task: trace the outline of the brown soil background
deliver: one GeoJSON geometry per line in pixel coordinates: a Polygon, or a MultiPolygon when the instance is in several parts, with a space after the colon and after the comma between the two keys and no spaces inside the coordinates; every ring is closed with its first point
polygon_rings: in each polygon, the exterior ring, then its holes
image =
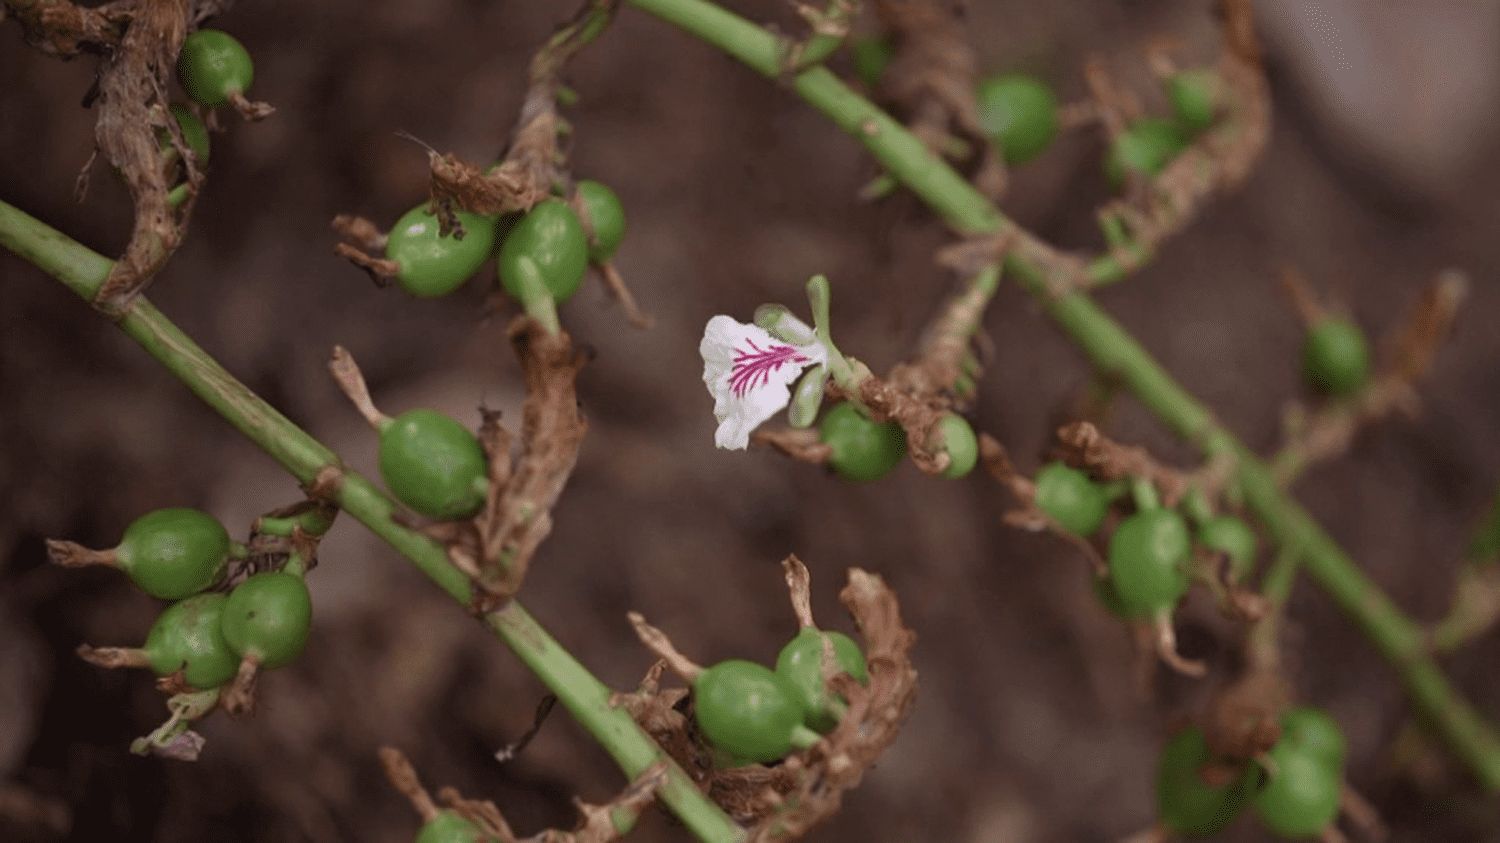
{"type": "MultiPolygon", "coordinates": [[[[1001,526],[1002,493],[983,479],[937,482],[906,466],[881,484],[856,488],[765,452],[716,452],[696,344],[706,318],[777,299],[799,307],[800,284],[815,271],[833,278],[840,345],[880,368],[901,359],[950,283],[929,261],[945,234],[909,197],[863,206],[853,196],[873,167],[858,147],[790,95],[661,23],[631,10],[574,67],[575,172],[614,184],[632,216],[619,264],[659,323],[647,334],[629,328],[594,286],[565,308],[564,320],[599,353],[580,385],[592,432],[524,594],[533,613],[610,685],[630,687],[649,663],[623,616],[640,609],[698,658],[770,658],[793,628],[776,562],[793,550],[810,563],[823,619],[840,617],[834,597],[848,565],[879,571],[898,589],[918,642],[921,698],[904,735],[839,817],[812,835],[822,841],[1087,841],[1116,839],[1149,823],[1155,750],[1172,718],[1195,711],[1211,684],[1162,677],[1150,701],[1134,692],[1128,637],[1093,604],[1080,563],[1062,544],[1001,526]]],[[[256,514],[296,498],[296,487],[130,342],[29,266],[0,254],[0,775],[10,802],[24,793],[67,805],[76,841],[410,840],[416,820],[379,776],[374,749],[387,742],[409,751],[428,780],[494,799],[521,830],[571,823],[569,798],[603,799],[621,783],[608,758],[560,712],[519,759],[501,767],[490,753],[525,730],[542,688],[507,651],[352,522],[335,527],[312,583],[318,614],[307,656],[264,681],[262,709],[248,721],[211,720],[205,757],[194,766],[131,757],[126,746],[163,717],[146,677],[103,674],[71,656],[76,644],[139,641],[157,607],[113,574],[56,571],[43,563],[44,536],[107,546],[134,515],[161,505],[203,505],[242,532],[256,514]]],[[[1298,396],[1297,328],[1273,281],[1288,263],[1333,288],[1368,327],[1392,326],[1433,271],[1452,264],[1472,273],[1473,297],[1429,384],[1425,416],[1366,433],[1347,457],[1313,471],[1296,492],[1371,575],[1419,619],[1442,613],[1465,536],[1500,476],[1499,171],[1490,162],[1500,136],[1500,17],[1487,2],[1387,5],[1282,2],[1265,9],[1277,128],[1257,173],[1242,191],[1217,203],[1147,271],[1098,298],[1251,445],[1273,448],[1282,406],[1298,396]]],[[[435,406],[476,421],[475,405],[515,406],[519,377],[499,320],[481,321],[482,283],[436,303],[379,291],[332,255],[328,219],[342,210],[389,221],[424,193],[424,155],[397,128],[476,161],[497,152],[519,103],[526,57],[570,4],[433,0],[421,3],[245,3],[220,21],[256,54],[256,95],[280,107],[274,119],[216,136],[211,174],[185,247],[152,289],[155,302],[252,387],[360,467],[372,468],[373,441],[322,370],[332,343],[354,350],[385,407],[435,406]]],[[[1392,674],[1322,594],[1304,582],[1293,599],[1290,641],[1299,695],[1334,712],[1352,740],[1350,773],[1404,840],[1500,840],[1496,806],[1439,753],[1400,764],[1394,746],[1409,714],[1392,674]]],[[[14,25],[0,25],[0,195],[106,253],[119,250],[129,222],[124,191],[99,167],[86,203],[72,201],[73,178],[91,150],[92,115],[78,106],[92,79],[91,61],[55,62],[24,49],[14,25]]],[[[1144,85],[1138,50],[1154,33],[1178,34],[1188,56],[1210,56],[1214,29],[1205,3],[975,1],[971,27],[987,67],[1041,72],[1069,99],[1082,95],[1081,61],[1097,52],[1144,85]]],[[[1031,467],[1088,377],[1081,358],[1015,288],[1004,289],[985,321],[996,351],[975,417],[1031,467]]],[[[1006,208],[1059,243],[1092,243],[1090,208],[1104,197],[1097,137],[1072,135],[1018,177],[1006,208]]],[[[1483,711],[1500,718],[1493,633],[1449,661],[1450,674],[1483,711]]],[[[1226,664],[1232,641],[1198,602],[1181,620],[1186,651],[1226,664]]],[[[1126,399],[1111,432],[1178,460],[1189,456],[1126,399]]],[[[756,19],[793,24],[784,7],[771,1],[732,4],[756,19]]],[[[667,818],[653,817],[633,840],[684,840],[667,818]]],[[[0,815],[0,840],[55,839],[0,815]]],[[[1261,839],[1248,819],[1230,837],[1261,839]]]]}

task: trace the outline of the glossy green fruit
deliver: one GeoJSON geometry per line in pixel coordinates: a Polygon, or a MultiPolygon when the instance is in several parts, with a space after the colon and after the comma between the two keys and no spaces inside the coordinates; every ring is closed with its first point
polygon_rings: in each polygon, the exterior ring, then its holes
{"type": "Polygon", "coordinates": [[[177,63],[179,80],[190,98],[203,105],[213,107],[227,103],[232,95],[248,90],[253,80],[253,63],[248,52],[241,43],[227,33],[219,30],[203,29],[189,35],[184,39],[177,63]]]}
{"type": "Polygon", "coordinates": [[[783,758],[791,748],[792,732],[803,724],[804,715],[797,690],[782,677],[761,665],[741,660],[727,660],[704,670],[693,682],[693,703],[696,722],[706,738],[716,747],[739,759],[757,762],[767,762],[783,758]]]}
{"type": "Polygon", "coordinates": [[[851,56],[855,73],[867,89],[874,90],[893,56],[893,47],[889,40],[881,37],[865,37],[854,40],[851,47],[851,56]]]}
{"type": "Polygon", "coordinates": [[[511,296],[519,300],[523,298],[522,278],[528,276],[539,280],[557,302],[563,302],[576,292],[587,268],[589,249],[587,237],[575,214],[563,201],[554,198],[541,201],[517,221],[505,239],[498,257],[498,274],[504,288],[511,296]]]}
{"type": "Polygon", "coordinates": [[[276,668],[292,662],[304,650],[310,628],[312,608],[309,592],[301,577],[280,571],[273,571],[253,575],[233,589],[223,609],[222,630],[229,647],[240,656],[254,656],[266,670],[276,668]]]}
{"type": "Polygon", "coordinates": [[[1222,86],[1218,75],[1213,69],[1199,68],[1179,72],[1171,76],[1166,82],[1167,94],[1174,113],[1181,124],[1189,132],[1195,134],[1211,127],[1219,110],[1222,86]]]}
{"type": "Polygon", "coordinates": [[[1153,509],[1139,512],[1123,520],[1112,535],[1109,546],[1110,577],[1123,605],[1132,613],[1149,614],[1173,607],[1187,590],[1189,582],[1186,566],[1191,544],[1188,529],[1182,517],[1171,510],[1153,509]]]}
{"type": "Polygon", "coordinates": [[[1154,118],[1144,118],[1131,125],[1113,143],[1106,158],[1105,171],[1110,183],[1117,188],[1124,184],[1127,172],[1148,176],[1156,175],[1174,158],[1186,148],[1188,142],[1178,125],[1171,121],[1154,118]]]}
{"type": "Polygon", "coordinates": [[[1047,148],[1056,135],[1058,128],[1058,106],[1055,96],[1045,84],[1034,78],[1017,73],[984,78],[976,87],[976,97],[980,126],[999,146],[1007,163],[1017,165],[1033,159],[1047,148]]]}
{"type": "Polygon", "coordinates": [[[1087,475],[1060,462],[1052,462],[1039,471],[1035,479],[1035,503],[1045,513],[1068,531],[1081,536],[1091,535],[1098,530],[1109,508],[1109,500],[1104,490],[1090,480],[1087,475]]]}
{"type": "Polygon", "coordinates": [[[379,435],[379,468],[386,485],[399,500],[420,514],[439,520],[456,520],[473,515],[484,502],[487,488],[487,462],[482,448],[474,434],[446,415],[427,409],[415,409],[402,414],[383,426],[379,435]]]}
{"type": "Polygon", "coordinates": [[[1241,519],[1226,514],[1207,519],[1198,529],[1197,540],[1199,544],[1215,552],[1221,552],[1229,556],[1231,577],[1237,581],[1249,573],[1257,554],[1257,541],[1254,531],[1241,519]]]}
{"type": "Polygon", "coordinates": [[[404,290],[414,296],[425,298],[443,296],[456,290],[479,269],[494,248],[498,218],[459,211],[456,215],[464,230],[463,239],[441,235],[439,222],[424,203],[413,208],[399,219],[388,235],[385,256],[398,264],[397,282],[404,290]]]}
{"type": "Polygon", "coordinates": [[[213,517],[196,509],[169,508],[156,510],[138,518],[128,526],[116,551],[116,563],[140,589],[159,599],[177,600],[200,592],[212,585],[222,576],[231,542],[225,528],[213,517]]]}
{"type": "Polygon", "coordinates": [[[943,443],[943,449],[948,453],[950,460],[948,467],[943,471],[943,476],[952,479],[965,477],[977,464],[979,448],[977,438],[971,425],[963,418],[955,414],[947,414],[939,421],[937,429],[943,443]]]}
{"type": "Polygon", "coordinates": [[[829,463],[838,474],[846,479],[864,482],[879,479],[895,467],[904,456],[906,447],[904,430],[894,421],[876,422],[868,418],[851,402],[843,402],[836,405],[825,414],[819,426],[820,440],[831,447],[829,463]]]}
{"type": "Polygon", "coordinates": [[[191,597],[174,604],[161,613],[150,629],[143,650],[147,653],[152,671],[162,678],[182,670],[186,683],[201,690],[215,688],[235,677],[240,659],[227,643],[221,628],[221,619],[228,598],[222,594],[212,593],[191,597]]]}
{"type": "Polygon", "coordinates": [[[1281,741],[1298,748],[1302,753],[1315,757],[1332,770],[1342,771],[1347,753],[1347,742],[1335,720],[1319,708],[1302,706],[1287,710],[1281,717],[1282,733],[1281,741]]]}
{"type": "Polygon", "coordinates": [[[810,628],[805,628],[778,653],[775,671],[795,689],[804,712],[806,725],[822,733],[830,732],[837,724],[838,718],[830,708],[829,694],[823,679],[822,666],[824,638],[830,641],[833,648],[834,660],[838,668],[862,684],[868,683],[868,670],[865,658],[858,644],[848,636],[838,632],[823,632],[810,628]]]}
{"type": "Polygon", "coordinates": [[[576,184],[577,195],[586,209],[592,226],[592,235],[589,239],[589,259],[596,263],[603,263],[613,257],[625,235],[626,221],[623,206],[614,191],[598,181],[582,180],[576,184]]]}
{"type": "Polygon", "coordinates": [[[1336,819],[1339,809],[1342,780],[1341,772],[1325,763],[1321,758],[1297,745],[1282,740],[1267,753],[1274,766],[1267,783],[1254,800],[1255,808],[1262,822],[1273,832],[1283,837],[1297,839],[1318,837],[1325,828],[1336,819]]]}
{"type": "Polygon", "coordinates": [[[1204,836],[1219,833],[1232,822],[1250,799],[1258,776],[1250,764],[1235,778],[1225,784],[1216,786],[1204,780],[1204,767],[1212,760],[1203,731],[1197,727],[1190,727],[1175,735],[1164,748],[1160,759],[1156,783],[1159,821],[1169,830],[1182,836],[1204,836]]]}
{"type": "Polygon", "coordinates": [[[1348,395],[1360,389],[1367,382],[1369,371],[1369,354],[1366,339],[1360,328],[1352,322],[1337,318],[1327,318],[1311,328],[1306,337],[1303,352],[1304,375],[1313,386],[1322,392],[1333,395],[1348,395]]]}
{"type": "Polygon", "coordinates": [[[489,843],[495,838],[484,833],[478,826],[452,810],[442,810],[425,822],[415,839],[414,843],[489,843]]]}
{"type": "MultiPolygon", "coordinates": [[[[177,124],[187,146],[192,152],[198,166],[206,164],[209,158],[211,146],[208,130],[201,120],[187,107],[179,104],[174,104],[169,107],[169,112],[177,124]]],[[[158,130],[158,136],[164,152],[175,152],[169,133],[164,130],[158,130]]]]}

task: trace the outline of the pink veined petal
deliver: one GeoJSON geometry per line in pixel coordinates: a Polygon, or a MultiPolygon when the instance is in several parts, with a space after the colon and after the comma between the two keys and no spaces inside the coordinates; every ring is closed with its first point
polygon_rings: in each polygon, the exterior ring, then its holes
{"type": "Polygon", "coordinates": [[[813,361],[794,346],[782,344],[762,348],[753,337],[747,337],[736,347],[729,379],[730,392],[737,397],[743,397],[749,390],[767,384],[773,374],[789,363],[797,366],[799,370],[813,361]]]}

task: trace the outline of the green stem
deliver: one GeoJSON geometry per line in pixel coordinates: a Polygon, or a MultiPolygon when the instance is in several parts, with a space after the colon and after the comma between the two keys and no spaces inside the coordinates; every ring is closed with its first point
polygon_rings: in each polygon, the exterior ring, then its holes
{"type": "Polygon", "coordinates": [[[1153,483],[1149,479],[1142,477],[1133,477],[1130,484],[1130,492],[1137,510],[1143,512],[1157,509],[1161,506],[1158,494],[1153,483]]]}
{"type": "MultiPolygon", "coordinates": [[[[392,546],[459,603],[470,606],[474,597],[468,578],[449,563],[443,546],[396,523],[394,503],[369,480],[343,467],[339,457],[241,384],[143,297],[136,299],[116,324],[209,405],[305,485],[333,469],[341,475],[334,498],[336,504],[392,546]]],[[[624,710],[610,705],[611,692],[534,620],[518,602],[512,602],[482,618],[610,754],[632,780],[659,761],[668,763],[668,778],[660,797],[700,840],[727,843],[743,838],[743,831],[696,787],[624,710]]],[[[0,202],[0,244],[52,275],[85,300],[91,300],[110,272],[112,262],[7,203],[0,202]]]]}
{"type": "MultiPolygon", "coordinates": [[[[1011,251],[1004,264],[1100,370],[1117,376],[1166,426],[1210,455],[1229,454],[1237,460],[1237,478],[1249,505],[1280,543],[1303,549],[1302,565],[1396,669],[1418,711],[1489,790],[1500,790],[1500,739],[1449,683],[1424,649],[1420,627],[1403,614],[1296,502],[1279,490],[1269,469],[1173,379],[1120,325],[1107,315],[1083,292],[1056,295],[1048,286],[1042,269],[1011,251]]],[[[820,67],[796,75],[792,90],[858,140],[895,176],[953,228],[965,235],[998,234],[1013,225],[990,202],[893,119],[820,67]]],[[[635,5],[725,51],[769,78],[778,73],[776,39],[769,32],[705,0],[628,0],[635,5]]],[[[1092,262],[1087,273],[1097,280],[1122,271],[1107,256],[1092,262]]]]}

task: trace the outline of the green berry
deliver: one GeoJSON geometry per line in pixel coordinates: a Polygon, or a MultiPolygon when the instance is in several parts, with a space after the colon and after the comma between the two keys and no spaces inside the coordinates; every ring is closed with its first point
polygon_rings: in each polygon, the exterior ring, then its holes
{"type": "Polygon", "coordinates": [[[242,44],[228,33],[219,30],[203,29],[189,35],[184,39],[177,63],[178,76],[183,88],[193,100],[205,106],[214,107],[228,102],[232,95],[248,90],[253,80],[253,61],[242,44]]]}
{"type": "Polygon", "coordinates": [[[212,593],[195,596],[176,603],[164,610],[152,625],[143,648],[149,658],[152,672],[164,677],[182,670],[184,680],[193,687],[204,690],[215,688],[232,679],[237,672],[239,658],[227,643],[221,628],[221,620],[227,600],[226,595],[212,593]]]}
{"type": "Polygon", "coordinates": [[[1189,133],[1195,134],[1209,128],[1213,123],[1219,110],[1222,87],[1218,74],[1213,69],[1199,68],[1176,73],[1166,81],[1167,95],[1174,113],[1181,124],[1189,133]]]}
{"type": "MultiPolygon", "coordinates": [[[[206,164],[209,158],[211,145],[208,130],[201,120],[187,107],[179,104],[174,104],[169,107],[169,113],[177,123],[185,144],[191,151],[199,166],[206,164]]],[[[159,130],[159,138],[164,152],[175,152],[168,131],[159,130]]]]}
{"type": "Polygon", "coordinates": [[[1324,393],[1341,396],[1356,392],[1367,382],[1369,371],[1369,352],[1364,334],[1357,325],[1347,320],[1328,317],[1311,328],[1306,337],[1303,352],[1304,375],[1313,386],[1324,393]]]}
{"type": "Polygon", "coordinates": [[[223,573],[230,546],[229,534],[215,518],[199,510],[186,508],[170,508],[156,510],[138,518],[128,526],[116,551],[116,563],[140,589],[159,599],[176,600],[198,593],[215,583],[223,573]]]}
{"type": "Polygon", "coordinates": [[[397,282],[407,292],[414,296],[425,298],[443,296],[456,290],[483,264],[493,250],[499,218],[459,211],[457,217],[464,230],[463,238],[441,235],[439,221],[424,203],[413,208],[400,218],[388,235],[385,256],[398,264],[397,282]]]}
{"type": "Polygon", "coordinates": [[[1033,159],[1049,146],[1058,131],[1058,106],[1055,96],[1045,84],[1034,78],[1017,73],[986,78],[977,85],[976,96],[980,126],[999,146],[1007,163],[1017,165],[1033,159]]]}
{"type": "Polygon", "coordinates": [[[699,727],[710,743],[738,759],[757,762],[767,762],[783,758],[792,747],[792,733],[803,724],[804,715],[797,690],[782,677],[761,665],[741,660],[727,660],[704,670],[693,682],[694,716],[699,727]]]}
{"type": "Polygon", "coordinates": [[[851,46],[851,55],[855,73],[867,89],[874,90],[893,56],[893,47],[889,40],[881,37],[863,37],[854,41],[851,46]]]}
{"type": "Polygon", "coordinates": [[[1191,545],[1187,527],[1182,517],[1171,510],[1152,509],[1139,512],[1123,520],[1112,535],[1109,546],[1110,577],[1123,605],[1130,613],[1149,614],[1172,608],[1186,591],[1189,583],[1186,565],[1191,545]]]}
{"type": "Polygon", "coordinates": [[[1249,799],[1257,778],[1255,770],[1250,765],[1225,784],[1214,784],[1204,780],[1205,767],[1213,761],[1204,734],[1198,727],[1190,727],[1175,735],[1164,748],[1160,759],[1156,783],[1159,821],[1170,831],[1183,836],[1203,836],[1215,834],[1226,828],[1236,817],[1249,799]]]}
{"type": "Polygon", "coordinates": [[[1287,710],[1281,717],[1282,733],[1281,741],[1296,747],[1304,754],[1313,756],[1333,770],[1342,770],[1347,753],[1347,743],[1336,721],[1322,710],[1314,707],[1304,706],[1287,710]]]}
{"type": "Polygon", "coordinates": [[[614,191],[598,181],[582,180],[576,184],[577,196],[587,210],[593,235],[589,238],[589,259],[595,263],[603,263],[613,257],[624,237],[626,228],[626,220],[623,206],[614,191]]]}
{"type": "Polygon", "coordinates": [[[309,592],[301,577],[289,573],[274,571],[253,575],[233,589],[223,609],[222,630],[229,647],[240,656],[254,656],[266,670],[280,667],[293,661],[304,649],[310,628],[312,607],[309,592]]]}
{"type": "Polygon", "coordinates": [[[519,300],[523,298],[522,278],[529,275],[540,282],[558,303],[563,302],[576,292],[587,268],[589,249],[587,237],[577,217],[564,201],[557,199],[547,199],[537,204],[514,224],[501,247],[498,260],[498,274],[504,288],[509,294],[519,300]]]}
{"type": "Polygon", "coordinates": [[[806,725],[822,733],[830,732],[837,724],[838,718],[831,705],[822,669],[824,639],[831,643],[835,662],[838,668],[862,684],[869,682],[867,664],[859,645],[848,636],[838,632],[824,632],[811,628],[805,628],[784,647],[778,655],[775,671],[795,689],[805,714],[806,725]]]}
{"type": "Polygon", "coordinates": [[[1117,188],[1125,183],[1127,171],[1148,177],[1157,174],[1174,158],[1186,148],[1187,140],[1176,123],[1156,118],[1144,118],[1131,125],[1113,142],[1105,162],[1105,172],[1111,184],[1117,188]]]}
{"type": "Polygon", "coordinates": [[[949,464],[942,474],[946,478],[957,479],[965,476],[977,465],[978,455],[978,441],[971,425],[961,416],[954,414],[947,414],[940,419],[936,429],[942,449],[951,457],[949,464]]]}
{"type": "Polygon", "coordinates": [[[1249,573],[1257,554],[1257,541],[1254,531],[1241,519],[1226,514],[1207,519],[1198,529],[1197,540],[1199,544],[1215,552],[1221,552],[1229,556],[1231,578],[1237,581],[1249,573]]]}
{"type": "Polygon", "coordinates": [[[1091,535],[1098,530],[1109,508],[1109,499],[1105,491],[1089,479],[1087,475],[1060,462],[1053,462],[1044,467],[1035,477],[1035,503],[1045,513],[1068,531],[1081,536],[1091,535]]]}
{"type": "Polygon", "coordinates": [[[831,447],[829,463],[838,474],[847,479],[864,482],[879,479],[895,467],[905,455],[905,433],[895,421],[877,422],[869,418],[853,403],[844,402],[836,405],[826,413],[819,426],[820,440],[831,447]]]}
{"type": "Polygon", "coordinates": [[[1327,764],[1316,754],[1284,739],[1269,751],[1271,770],[1267,783],[1254,800],[1255,808],[1262,822],[1277,835],[1292,839],[1315,838],[1338,816],[1342,781],[1340,770],[1327,764]]]}
{"type": "Polygon", "coordinates": [[[402,414],[382,426],[379,436],[379,468],[386,485],[400,501],[422,515],[439,520],[456,520],[473,515],[486,500],[487,464],[483,450],[474,434],[446,415],[427,409],[415,409],[402,414]]]}
{"type": "Polygon", "coordinates": [[[416,837],[414,843],[488,843],[494,839],[469,820],[452,810],[442,810],[425,822],[416,837]]]}

